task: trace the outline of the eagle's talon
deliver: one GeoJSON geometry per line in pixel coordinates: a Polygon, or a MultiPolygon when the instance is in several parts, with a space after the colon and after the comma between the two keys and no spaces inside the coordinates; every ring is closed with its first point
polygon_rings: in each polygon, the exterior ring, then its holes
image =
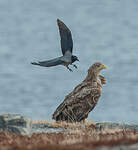
{"type": "Polygon", "coordinates": [[[99,79],[101,80],[101,84],[106,84],[107,81],[105,77],[101,75],[99,75],[99,79]]]}

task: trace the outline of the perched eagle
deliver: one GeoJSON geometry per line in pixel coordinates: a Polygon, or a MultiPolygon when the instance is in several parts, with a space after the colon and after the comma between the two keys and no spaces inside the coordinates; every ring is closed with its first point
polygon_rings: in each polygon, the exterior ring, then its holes
{"type": "Polygon", "coordinates": [[[53,119],[57,121],[75,122],[79,122],[83,121],[87,118],[89,113],[93,110],[97,103],[101,95],[102,91],[102,84],[106,84],[106,80],[101,74],[100,76],[100,71],[107,68],[108,67],[99,62],[98,62],[94,64],[89,68],[87,77],[86,78],[83,82],[76,87],[75,88],[70,94],[66,96],[64,101],[60,104],[56,110],[53,115],[53,119]]]}

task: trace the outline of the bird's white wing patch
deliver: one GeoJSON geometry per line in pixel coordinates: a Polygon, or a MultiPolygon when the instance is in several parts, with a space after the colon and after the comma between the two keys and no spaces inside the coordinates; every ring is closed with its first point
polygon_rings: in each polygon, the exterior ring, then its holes
{"type": "Polygon", "coordinates": [[[73,62],[71,61],[72,53],[68,50],[67,50],[62,58],[62,61],[69,62],[73,62]]]}

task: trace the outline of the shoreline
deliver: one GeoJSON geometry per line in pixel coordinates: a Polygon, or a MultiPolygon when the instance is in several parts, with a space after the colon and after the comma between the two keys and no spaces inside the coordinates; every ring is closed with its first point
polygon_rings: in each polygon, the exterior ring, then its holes
{"type": "Polygon", "coordinates": [[[125,131],[127,130],[135,132],[138,131],[138,125],[136,124],[115,123],[111,122],[103,122],[97,123],[91,122],[87,120],[86,121],[85,123],[75,123],[59,122],[55,122],[43,120],[38,120],[40,121],[35,120],[31,120],[31,119],[21,115],[17,114],[2,114],[4,115],[0,115],[0,129],[2,129],[4,131],[8,131],[16,134],[29,135],[33,134],[34,133],[56,133],[69,132],[72,130],[83,130],[90,129],[96,131],[115,130],[121,130],[125,131]]]}
{"type": "Polygon", "coordinates": [[[23,150],[23,149],[30,150],[35,150],[33,149],[41,150],[46,149],[55,150],[91,150],[89,149],[98,150],[126,150],[130,149],[134,150],[138,150],[138,125],[129,124],[115,123],[107,122],[95,123],[87,121],[86,123],[71,123],[61,122],[43,121],[45,120],[37,121],[33,121],[26,117],[20,115],[14,114],[5,114],[0,116],[0,129],[1,127],[0,134],[0,148],[6,150],[16,150],[14,149],[23,150]]]}

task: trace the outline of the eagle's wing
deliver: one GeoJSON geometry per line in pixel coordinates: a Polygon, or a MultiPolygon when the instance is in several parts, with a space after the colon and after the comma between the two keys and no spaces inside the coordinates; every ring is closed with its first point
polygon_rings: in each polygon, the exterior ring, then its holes
{"type": "Polygon", "coordinates": [[[64,55],[67,50],[71,52],[72,54],[73,44],[71,32],[67,26],[61,21],[58,19],[57,18],[57,23],[59,28],[61,43],[61,47],[63,55],[64,55]]]}
{"type": "Polygon", "coordinates": [[[96,105],[101,93],[100,92],[98,88],[94,88],[82,86],[82,88],[78,87],[74,89],[80,91],[74,91],[67,96],[63,102],[64,103],[61,103],[54,113],[53,115],[53,119],[55,119],[57,121],[62,120],[60,121],[77,122],[75,121],[79,122],[84,119],[87,118],[88,114],[95,106],[96,105]]]}
{"type": "Polygon", "coordinates": [[[98,101],[100,96],[101,96],[101,91],[98,87],[96,88],[92,88],[91,91],[91,99],[88,98],[88,100],[86,96],[85,101],[85,103],[82,108],[79,112],[77,116],[77,120],[79,123],[82,119],[83,120],[88,117],[88,114],[93,110],[96,105],[98,101]]]}
{"type": "Polygon", "coordinates": [[[70,105],[71,105],[75,102],[76,103],[72,97],[72,95],[75,95],[83,89],[81,88],[83,88],[88,84],[84,82],[80,84],[76,87],[75,88],[73,91],[74,92],[72,92],[66,96],[63,102],[58,106],[56,110],[53,114],[52,120],[53,119],[57,120],[58,116],[61,115],[61,114],[64,110],[65,109],[70,105]]]}

